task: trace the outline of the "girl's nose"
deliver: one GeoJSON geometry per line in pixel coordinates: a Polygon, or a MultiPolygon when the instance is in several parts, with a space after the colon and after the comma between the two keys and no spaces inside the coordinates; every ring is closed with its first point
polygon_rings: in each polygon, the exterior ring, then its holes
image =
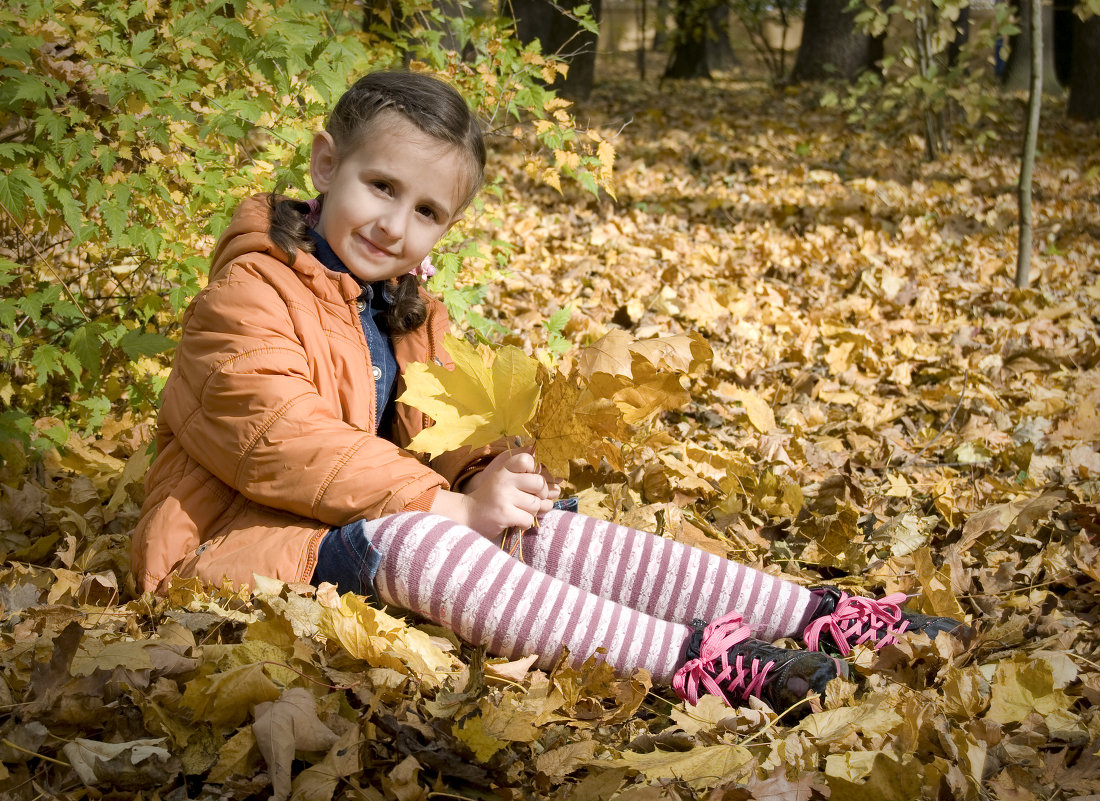
{"type": "Polygon", "coordinates": [[[378,224],[382,231],[388,236],[395,240],[402,238],[405,230],[405,215],[403,211],[395,207],[388,210],[379,217],[378,224]]]}

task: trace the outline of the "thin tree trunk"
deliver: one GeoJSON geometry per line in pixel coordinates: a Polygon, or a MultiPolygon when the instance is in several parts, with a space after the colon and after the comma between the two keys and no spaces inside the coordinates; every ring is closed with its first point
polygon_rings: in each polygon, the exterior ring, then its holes
{"type": "Polygon", "coordinates": [[[1021,163],[1018,192],[1020,221],[1019,226],[1018,257],[1015,281],[1016,287],[1022,289],[1028,286],[1030,279],[1030,263],[1032,240],[1032,178],[1037,142],[1042,94],[1043,58],[1042,3],[1038,0],[1031,0],[1030,7],[1031,31],[1031,75],[1028,108],[1028,119],[1021,163]]]}

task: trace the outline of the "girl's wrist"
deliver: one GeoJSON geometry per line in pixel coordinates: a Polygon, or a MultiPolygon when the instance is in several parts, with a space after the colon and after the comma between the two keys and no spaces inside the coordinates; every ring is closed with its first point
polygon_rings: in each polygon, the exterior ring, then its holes
{"type": "Polygon", "coordinates": [[[461,493],[440,489],[433,500],[430,511],[434,514],[440,515],[460,524],[470,526],[470,520],[469,497],[461,493]]]}

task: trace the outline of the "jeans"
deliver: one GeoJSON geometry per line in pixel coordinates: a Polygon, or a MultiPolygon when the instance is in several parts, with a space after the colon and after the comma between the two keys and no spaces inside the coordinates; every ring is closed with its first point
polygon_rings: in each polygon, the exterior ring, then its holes
{"type": "Polygon", "coordinates": [[[314,586],[326,581],[335,585],[341,594],[351,592],[369,597],[373,602],[377,603],[374,585],[374,578],[378,570],[382,556],[380,551],[374,547],[369,538],[370,528],[379,522],[362,519],[338,528],[333,528],[324,537],[319,548],[317,565],[312,578],[314,586]]]}

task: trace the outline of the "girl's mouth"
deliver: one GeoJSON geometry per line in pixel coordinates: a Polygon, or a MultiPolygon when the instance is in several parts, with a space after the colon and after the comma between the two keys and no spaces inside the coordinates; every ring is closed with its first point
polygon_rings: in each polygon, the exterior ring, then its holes
{"type": "Polygon", "coordinates": [[[357,235],[366,248],[368,252],[373,255],[385,257],[393,257],[396,255],[387,249],[379,246],[367,237],[361,235],[357,235]]]}

